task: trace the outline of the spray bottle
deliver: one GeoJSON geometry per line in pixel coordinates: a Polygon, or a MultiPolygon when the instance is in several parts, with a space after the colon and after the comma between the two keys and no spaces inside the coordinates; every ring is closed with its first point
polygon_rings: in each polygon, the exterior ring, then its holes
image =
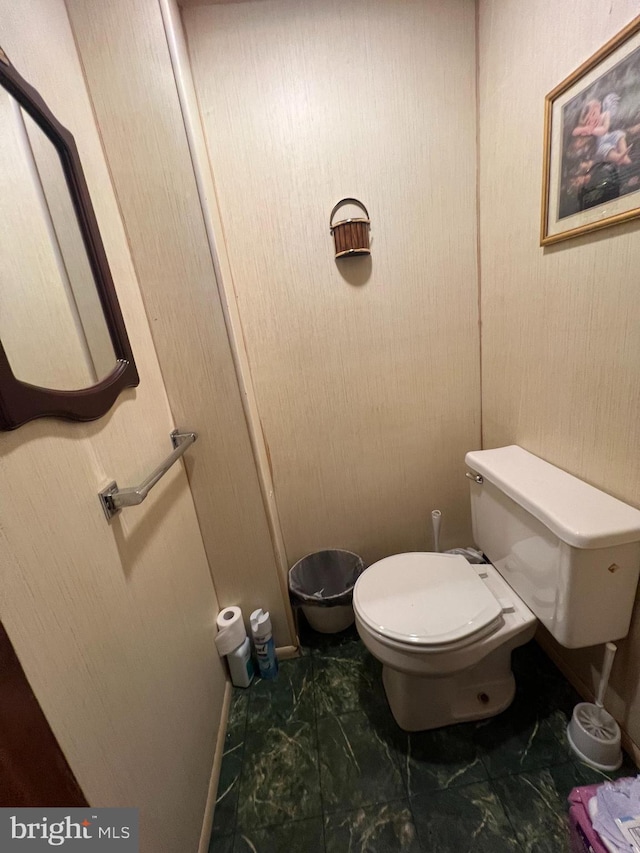
{"type": "Polygon", "coordinates": [[[278,672],[278,661],[276,655],[269,612],[258,609],[251,613],[250,622],[254,645],[261,678],[266,679],[274,679],[278,672]]]}

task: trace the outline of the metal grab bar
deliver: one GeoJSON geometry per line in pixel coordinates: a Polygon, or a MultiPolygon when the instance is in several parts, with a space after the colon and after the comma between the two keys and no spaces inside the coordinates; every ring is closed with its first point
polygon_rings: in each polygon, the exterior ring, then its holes
{"type": "Polygon", "coordinates": [[[112,482],[98,494],[103,510],[108,522],[125,507],[138,505],[143,502],[155,484],[166,474],[169,469],[197,439],[197,432],[181,432],[175,429],[170,435],[174,450],[140,485],[119,490],[116,480],[112,482]]]}

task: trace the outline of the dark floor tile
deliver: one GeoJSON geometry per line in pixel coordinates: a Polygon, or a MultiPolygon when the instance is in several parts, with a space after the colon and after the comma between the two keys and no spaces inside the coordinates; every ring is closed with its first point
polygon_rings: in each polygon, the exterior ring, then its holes
{"type": "Polygon", "coordinates": [[[399,764],[409,795],[435,790],[461,786],[474,782],[485,781],[488,777],[474,740],[475,728],[474,724],[460,724],[432,730],[412,733],[400,732],[395,742],[400,744],[398,751],[399,764]]]}
{"type": "Polygon", "coordinates": [[[299,721],[282,725],[262,726],[257,730],[248,731],[245,743],[237,818],[237,829],[243,831],[321,815],[317,743],[313,725],[307,722],[299,721]]]}
{"type": "Polygon", "coordinates": [[[213,836],[211,839],[208,853],[233,853],[233,848],[235,839],[234,835],[227,835],[223,836],[213,836]]]}
{"type": "Polygon", "coordinates": [[[421,849],[417,836],[412,814],[407,801],[396,801],[353,811],[336,813],[325,817],[325,843],[327,853],[402,853],[421,853],[421,849]]]}
{"type": "Polygon", "coordinates": [[[250,691],[248,718],[248,729],[253,730],[262,725],[278,724],[296,721],[315,722],[315,717],[312,672],[312,662],[309,656],[281,662],[276,679],[256,679],[250,691]]]}
{"type": "Polygon", "coordinates": [[[236,688],[233,692],[229,714],[227,730],[218,786],[212,829],[212,841],[218,835],[232,833],[235,829],[241,770],[242,769],[249,694],[240,688],[236,688]]]}
{"type": "Polygon", "coordinates": [[[221,767],[214,813],[212,832],[214,837],[219,834],[226,834],[235,830],[238,800],[239,796],[241,771],[243,765],[242,754],[242,744],[230,748],[230,750],[224,753],[221,767]]]}
{"type": "Polygon", "coordinates": [[[402,798],[405,794],[404,786],[388,741],[365,713],[356,712],[339,716],[331,716],[320,718],[317,723],[322,797],[325,813],[340,810],[346,810],[402,798]]]}
{"type": "Polygon", "coordinates": [[[575,704],[581,700],[577,692],[534,640],[513,651],[512,664],[517,686],[517,696],[523,696],[538,716],[545,717],[559,710],[570,716],[575,704]]]}
{"type": "Polygon", "coordinates": [[[418,733],[403,733],[394,722],[386,702],[379,665],[360,642],[354,628],[337,635],[322,635],[309,629],[302,616],[300,634],[306,656],[282,663],[277,681],[256,681],[249,691],[234,691],[221,774],[210,853],[323,853],[394,853],[400,851],[435,853],[564,853],[568,848],[566,796],[573,787],[638,773],[628,758],[618,773],[606,775],[581,764],[568,747],[565,728],[578,695],[534,642],[514,652],[513,661],[518,690],[512,707],[494,719],[418,733]]]}
{"type": "Polygon", "coordinates": [[[572,761],[564,764],[534,772],[502,777],[492,781],[493,785],[517,834],[523,853],[566,853],[570,850],[567,817],[567,797],[572,788],[578,785],[589,784],[594,781],[587,770],[577,766],[572,761]]]}
{"type": "Polygon", "coordinates": [[[567,711],[562,709],[558,709],[545,713],[544,718],[556,738],[565,749],[571,754],[571,750],[566,735],[567,725],[571,718],[571,711],[567,711]]]}
{"type": "Polygon", "coordinates": [[[234,745],[244,739],[246,727],[250,690],[241,688],[233,688],[228,720],[225,746],[230,745],[234,745]]]}
{"type": "Polygon", "coordinates": [[[517,697],[511,707],[501,714],[476,725],[475,739],[480,749],[483,762],[490,777],[495,778],[505,775],[539,769],[566,761],[571,758],[571,752],[565,737],[566,720],[563,714],[547,718],[538,714],[533,706],[523,698],[517,697]]]}
{"type": "Polygon", "coordinates": [[[368,708],[386,706],[386,699],[382,682],[381,666],[359,640],[352,640],[325,652],[320,656],[314,656],[313,661],[314,686],[317,716],[338,715],[368,708]]]}
{"type": "Polygon", "coordinates": [[[488,783],[478,783],[451,790],[419,795],[411,798],[411,806],[422,849],[431,853],[517,853],[521,850],[502,805],[488,783]]]}
{"type": "Polygon", "coordinates": [[[298,853],[325,853],[322,818],[311,819],[294,821],[264,829],[246,830],[236,835],[233,853],[298,853]]]}
{"type": "Polygon", "coordinates": [[[624,752],[622,766],[614,771],[605,771],[597,770],[585,764],[579,759],[577,755],[573,756],[572,761],[577,767],[577,771],[581,779],[585,780],[576,783],[582,785],[590,785],[638,775],[638,769],[630,757],[624,752]]]}

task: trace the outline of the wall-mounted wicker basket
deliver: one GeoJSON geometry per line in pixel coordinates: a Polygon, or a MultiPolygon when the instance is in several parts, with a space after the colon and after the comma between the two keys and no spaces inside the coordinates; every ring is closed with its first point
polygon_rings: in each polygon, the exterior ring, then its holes
{"type": "Polygon", "coordinates": [[[334,235],[335,247],[335,259],[371,254],[369,241],[370,221],[368,212],[363,203],[354,198],[344,198],[335,205],[330,215],[330,232],[334,235]],[[352,204],[358,206],[364,211],[366,218],[350,218],[333,224],[333,219],[338,209],[346,204],[352,204]]]}

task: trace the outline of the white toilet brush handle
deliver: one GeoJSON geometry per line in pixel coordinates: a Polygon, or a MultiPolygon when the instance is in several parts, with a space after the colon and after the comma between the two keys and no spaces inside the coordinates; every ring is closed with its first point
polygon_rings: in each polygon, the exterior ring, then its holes
{"type": "Polygon", "coordinates": [[[441,517],[442,515],[440,510],[434,509],[431,514],[433,530],[434,540],[434,550],[436,553],[440,553],[439,541],[439,537],[441,521],[441,517]]]}
{"type": "Polygon", "coordinates": [[[602,672],[597,693],[596,704],[599,707],[603,707],[604,699],[613,663],[614,657],[618,647],[613,643],[610,642],[605,645],[605,649],[602,672]]]}

